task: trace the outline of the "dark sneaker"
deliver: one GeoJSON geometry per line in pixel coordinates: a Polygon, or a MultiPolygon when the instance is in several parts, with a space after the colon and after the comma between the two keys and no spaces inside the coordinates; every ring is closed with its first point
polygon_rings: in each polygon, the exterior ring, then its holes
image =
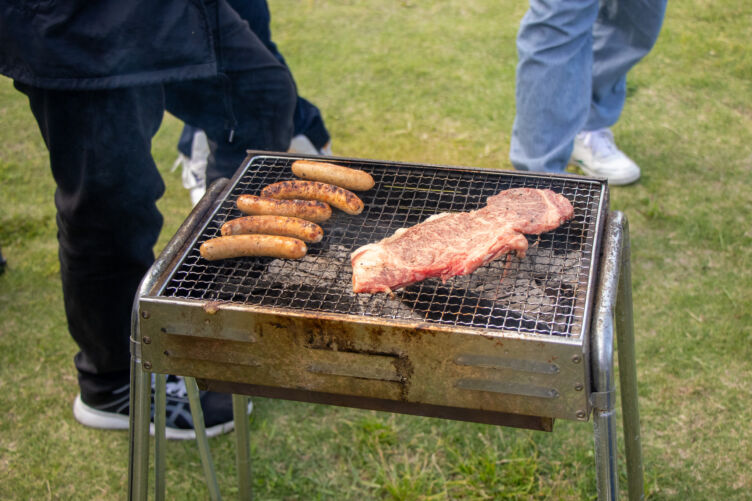
{"type": "MultiPolygon", "coordinates": [[[[76,398],[73,408],[75,418],[86,426],[103,429],[122,430],[129,428],[129,407],[130,399],[129,384],[112,392],[112,398],[105,403],[93,404],[85,403],[79,394],[76,398]]],[[[179,440],[184,439],[195,439],[195,432],[184,380],[181,376],[167,376],[166,389],[166,438],[179,440]]],[[[200,398],[207,436],[211,437],[228,432],[234,429],[232,398],[229,394],[201,391],[200,398]]],[[[154,414],[153,393],[152,389],[152,422],[150,426],[151,435],[154,434],[153,418],[154,414]]],[[[249,400],[248,415],[252,410],[252,404],[249,400]]]]}

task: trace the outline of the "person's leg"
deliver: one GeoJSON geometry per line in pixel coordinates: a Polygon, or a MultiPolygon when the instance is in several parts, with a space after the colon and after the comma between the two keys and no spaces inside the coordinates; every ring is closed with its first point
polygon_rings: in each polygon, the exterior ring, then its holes
{"type": "Polygon", "coordinates": [[[164,184],[151,156],[151,140],[160,125],[163,114],[162,88],[158,86],[99,91],[63,91],[45,90],[17,84],[17,88],[26,94],[49,152],[51,169],[57,185],[55,200],[57,212],[60,269],[66,314],[70,333],[80,349],[75,358],[82,398],[87,404],[98,405],[129,384],[130,353],[129,346],[131,307],[140,280],[154,259],[152,250],[162,226],[162,218],[155,203],[164,192],[164,184]]]}
{"type": "MultiPolygon", "coordinates": [[[[325,126],[322,115],[318,107],[302,97],[298,95],[293,120],[294,129],[293,134],[293,146],[297,136],[305,136],[311,145],[314,153],[320,153],[329,144],[331,137],[325,126]]],[[[251,30],[277,59],[287,67],[286,61],[272,40],[270,27],[271,17],[267,0],[227,0],[231,7],[237,11],[241,18],[247,21],[251,30]]]]}
{"type": "Polygon", "coordinates": [[[579,1],[575,0],[531,0],[529,9],[522,20],[517,39],[519,58],[516,81],[516,113],[510,147],[510,159],[515,168],[523,170],[562,172],[569,161],[574,137],[582,128],[586,120],[590,101],[592,77],[592,28],[598,12],[598,0],[579,1]]]}
{"type": "MultiPolygon", "coordinates": [[[[151,155],[151,141],[163,117],[163,90],[161,86],[140,87],[102,91],[52,91],[16,84],[29,98],[31,107],[49,151],[52,171],[57,184],[55,199],[57,210],[59,253],[64,302],[70,333],[80,349],[74,359],[78,372],[80,391],[73,408],[76,419],[87,426],[109,429],[128,429],[131,310],[140,281],[154,260],[153,248],[163,223],[155,203],[164,192],[164,184],[151,155]]],[[[167,438],[190,439],[195,437],[183,379],[170,375],[167,380],[167,438]]],[[[208,437],[231,430],[234,424],[230,395],[202,391],[200,396],[208,437]]]]}
{"type": "Polygon", "coordinates": [[[575,138],[571,160],[589,175],[607,178],[611,185],[625,185],[637,181],[641,175],[640,167],[616,146],[614,136],[609,127],[616,123],[620,116],[626,99],[626,73],[651,50],[659,34],[666,7],[665,0],[652,1],[640,0],[611,0],[603,3],[593,29],[594,41],[593,48],[594,52],[591,102],[587,120],[581,132],[575,138]]]}
{"type": "Polygon", "coordinates": [[[300,151],[300,153],[321,154],[331,155],[331,137],[326,127],[321,113],[318,107],[309,101],[299,96],[298,96],[294,113],[294,131],[293,140],[291,144],[291,150],[304,137],[308,142],[308,146],[314,151],[300,151]]]}
{"type": "Polygon", "coordinates": [[[193,143],[194,135],[201,130],[188,124],[184,124],[182,132],[178,142],[177,148],[180,154],[190,157],[192,152],[193,143]]]}
{"type": "Polygon", "coordinates": [[[588,117],[583,129],[589,131],[609,127],[616,123],[622,111],[626,96],[626,75],[631,68],[647,55],[654,45],[660,32],[666,8],[666,0],[613,0],[604,3],[599,12],[593,31],[593,55],[592,98],[588,117]]]}
{"type": "Polygon", "coordinates": [[[250,30],[247,24],[224,1],[218,0],[216,12],[209,11],[212,16],[217,16],[218,31],[215,35],[222,73],[217,78],[165,84],[166,108],[183,121],[205,131],[212,151],[207,165],[207,186],[220,177],[231,177],[245,158],[247,149],[274,151],[287,151],[292,134],[292,119],[296,96],[294,83],[288,69],[276,59],[250,30]]]}

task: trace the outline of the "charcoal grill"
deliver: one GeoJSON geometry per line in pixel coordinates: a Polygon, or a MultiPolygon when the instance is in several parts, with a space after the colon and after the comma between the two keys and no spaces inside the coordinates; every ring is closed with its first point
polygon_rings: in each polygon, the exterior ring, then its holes
{"type": "MultiPolygon", "coordinates": [[[[158,386],[164,384],[164,374],[186,375],[191,400],[197,410],[197,387],[233,393],[237,416],[243,417],[245,395],[262,396],[551,431],[556,418],[586,422],[593,413],[599,499],[615,499],[617,492],[613,367],[613,311],[619,328],[622,397],[630,496],[638,499],[643,492],[634,360],[627,224],[622,213],[610,212],[606,180],[581,177],[340,158],[330,160],[371,173],[377,184],[361,195],[366,209],[357,217],[336,211],[323,225],[325,237],[311,246],[303,259],[241,258],[208,262],[197,252],[201,242],[219,235],[223,222],[242,215],[234,205],[239,194],[258,194],[265,185],[293,178],[289,165],[300,156],[251,152],[233,179],[216,182],[169,243],[144,280],[134,305],[130,476],[130,498],[145,499],[148,458],[149,385],[154,372],[158,386]],[[503,190],[519,187],[552,189],[568,198],[574,206],[574,218],[552,232],[529,237],[530,248],[523,260],[513,255],[481,267],[472,274],[447,280],[429,279],[389,294],[353,294],[349,253],[437,213],[474,210],[484,206],[486,198],[503,190]]],[[[247,419],[236,419],[242,495],[249,495],[247,419]]],[[[200,415],[196,413],[199,448],[212,497],[219,497],[200,415]]],[[[163,438],[157,421],[157,492],[163,492],[163,438]]],[[[165,413],[158,398],[156,418],[165,413]]]]}

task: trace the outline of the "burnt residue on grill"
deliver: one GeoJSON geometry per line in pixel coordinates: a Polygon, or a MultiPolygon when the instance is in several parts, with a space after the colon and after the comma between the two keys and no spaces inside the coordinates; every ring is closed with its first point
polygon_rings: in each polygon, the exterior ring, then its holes
{"type": "MultiPolygon", "coordinates": [[[[379,380],[385,383],[399,385],[400,400],[407,401],[412,377],[414,371],[412,363],[406,353],[387,351],[375,347],[380,346],[379,339],[373,339],[369,342],[364,343],[362,339],[356,340],[356,336],[348,330],[343,328],[337,328],[337,324],[327,323],[323,326],[318,319],[312,318],[306,323],[305,335],[302,345],[307,349],[327,352],[351,354],[361,356],[358,360],[359,366],[367,365],[372,361],[388,359],[394,372],[386,377],[381,378],[373,376],[365,377],[358,375],[358,371],[347,367],[347,363],[343,362],[328,367],[329,375],[344,376],[374,380],[379,380]]],[[[327,369],[315,368],[309,368],[312,372],[327,374],[327,369]]],[[[377,338],[379,333],[373,333],[377,338]]]]}
{"type": "Polygon", "coordinates": [[[541,255],[538,246],[531,248],[526,257],[522,259],[511,257],[506,264],[502,261],[480,268],[470,275],[454,277],[443,283],[435,279],[412,285],[394,294],[396,299],[407,305],[410,311],[420,313],[427,319],[438,322],[469,326],[485,320],[489,326],[528,332],[548,332],[555,335],[566,333],[574,320],[573,307],[577,290],[577,276],[570,272],[577,259],[566,255],[541,255]]]}
{"type": "Polygon", "coordinates": [[[264,186],[293,178],[289,166],[293,159],[282,157],[255,157],[232,189],[162,291],[164,296],[235,303],[310,312],[334,313],[364,317],[374,317],[420,323],[434,323],[568,337],[580,335],[585,307],[585,300],[602,185],[584,180],[526,176],[474,170],[447,170],[418,166],[349,162],[348,166],[365,170],[375,178],[376,187],[361,194],[366,207],[362,213],[354,217],[335,210],[331,219],[323,223],[324,239],[319,243],[309,245],[308,254],[301,259],[240,258],[208,263],[199,256],[198,247],[205,240],[219,235],[219,229],[227,220],[242,216],[233,203],[239,194],[258,194],[264,186]],[[467,276],[452,278],[443,283],[438,279],[429,279],[398,290],[393,295],[352,293],[350,253],[359,246],[380,240],[400,228],[414,225],[437,213],[474,210],[484,205],[486,198],[503,190],[517,187],[550,188],[568,198],[575,208],[574,218],[552,232],[529,237],[530,248],[523,259],[514,256],[490,263],[467,276]]]}

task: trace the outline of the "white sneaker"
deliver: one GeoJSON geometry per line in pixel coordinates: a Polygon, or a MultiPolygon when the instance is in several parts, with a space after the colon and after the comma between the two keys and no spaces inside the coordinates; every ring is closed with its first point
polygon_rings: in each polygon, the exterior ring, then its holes
{"type": "Polygon", "coordinates": [[[571,159],[571,163],[577,165],[588,175],[596,177],[606,177],[610,185],[626,185],[637,181],[641,174],[640,168],[615,145],[613,133],[607,128],[597,130],[580,132],[575,138],[571,159]]]}
{"type": "Polygon", "coordinates": [[[292,138],[288,152],[312,155],[317,155],[332,156],[331,141],[327,142],[320,150],[315,147],[308,137],[300,133],[292,138]]]}
{"type": "Polygon", "coordinates": [[[206,190],[206,173],[208,157],[210,153],[207,137],[203,131],[199,131],[194,134],[191,150],[191,158],[180,153],[174,164],[172,170],[174,171],[178,166],[182,166],[182,184],[189,192],[192,204],[195,206],[203,196],[206,190]]]}
{"type": "MultiPolygon", "coordinates": [[[[194,207],[203,196],[206,190],[206,174],[207,162],[210,152],[207,137],[203,131],[199,131],[194,134],[191,151],[191,158],[180,153],[172,168],[172,172],[180,166],[182,167],[182,185],[189,190],[192,203],[194,207]]],[[[332,156],[331,141],[318,150],[306,136],[299,134],[292,139],[289,152],[314,155],[332,156]]]]}

